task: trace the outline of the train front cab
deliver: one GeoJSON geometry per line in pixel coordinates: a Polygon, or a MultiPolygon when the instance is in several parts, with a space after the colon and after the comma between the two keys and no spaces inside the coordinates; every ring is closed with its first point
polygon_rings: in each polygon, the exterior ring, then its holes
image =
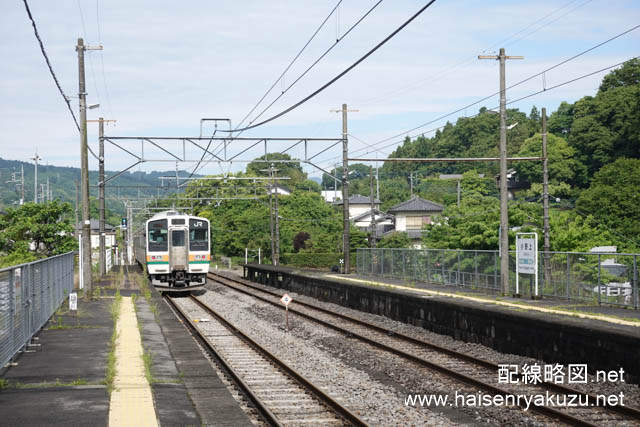
{"type": "Polygon", "coordinates": [[[210,260],[209,249],[209,223],[204,219],[196,219],[183,217],[152,220],[148,221],[147,240],[147,263],[149,275],[155,288],[164,291],[183,291],[203,288],[205,283],[210,260]]]}

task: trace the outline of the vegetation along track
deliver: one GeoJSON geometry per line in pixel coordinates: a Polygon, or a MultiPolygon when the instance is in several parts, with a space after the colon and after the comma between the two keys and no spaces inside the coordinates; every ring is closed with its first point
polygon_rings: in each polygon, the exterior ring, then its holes
{"type": "MultiPolygon", "coordinates": [[[[535,404],[532,400],[529,408],[540,414],[550,417],[571,425],[582,426],[600,425],[604,423],[612,425],[631,421],[633,423],[640,419],[640,410],[629,406],[595,406],[596,396],[554,382],[544,382],[536,384],[498,384],[498,365],[482,359],[393,331],[365,321],[320,307],[307,302],[296,301],[296,308],[289,308],[289,312],[406,359],[427,368],[432,369],[480,390],[495,395],[534,395],[577,396],[576,400],[589,401],[594,406],[584,407],[553,407],[535,404]]],[[[209,273],[208,278],[220,284],[274,306],[285,309],[280,302],[281,292],[264,289],[248,281],[214,273],[209,273]]],[[[521,398],[520,406],[525,407],[525,401],[521,398]]]]}
{"type": "Polygon", "coordinates": [[[365,426],[364,421],[344,407],[254,341],[206,304],[193,296],[186,298],[172,298],[165,295],[165,300],[183,319],[207,350],[219,361],[248,399],[270,425],[278,426],[295,425],[346,425],[365,426]],[[208,322],[193,322],[194,318],[207,318],[208,322]]]}

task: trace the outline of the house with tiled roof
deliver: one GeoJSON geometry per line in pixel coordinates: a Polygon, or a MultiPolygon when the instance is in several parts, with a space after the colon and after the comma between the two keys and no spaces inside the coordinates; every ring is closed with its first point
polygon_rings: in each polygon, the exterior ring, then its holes
{"type": "MultiPolygon", "coordinates": [[[[349,218],[352,219],[358,216],[371,211],[371,198],[367,196],[358,195],[354,195],[349,197],[349,218]]],[[[374,209],[379,209],[381,203],[379,199],[374,199],[374,209]]],[[[344,201],[340,200],[334,204],[337,206],[342,206],[344,201]]]]}
{"type": "Polygon", "coordinates": [[[414,242],[414,247],[421,248],[421,239],[424,225],[433,223],[433,218],[443,212],[444,206],[434,202],[421,198],[418,196],[414,196],[409,200],[398,204],[389,209],[388,213],[395,216],[395,231],[400,232],[406,232],[411,240],[414,242]]]}

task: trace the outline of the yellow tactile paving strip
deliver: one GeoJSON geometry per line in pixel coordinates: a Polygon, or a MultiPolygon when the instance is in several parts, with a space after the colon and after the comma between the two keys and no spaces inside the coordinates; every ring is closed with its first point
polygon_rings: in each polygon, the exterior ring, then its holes
{"type": "Polygon", "coordinates": [[[143,350],[134,307],[131,297],[123,297],[120,306],[120,316],[116,326],[118,334],[115,351],[117,364],[113,390],[111,397],[109,415],[109,427],[132,426],[136,427],[151,426],[158,426],[151,389],[145,375],[144,363],[142,358],[143,350]]]}
{"type": "Polygon", "coordinates": [[[455,298],[482,303],[488,303],[496,305],[525,310],[542,312],[551,314],[564,315],[581,318],[597,320],[628,326],[640,327],[640,322],[634,322],[607,316],[569,311],[544,307],[540,307],[522,303],[522,304],[513,303],[491,299],[430,290],[417,288],[408,287],[381,282],[352,278],[335,275],[326,275],[326,277],[342,280],[357,282],[370,285],[388,287],[432,295],[455,298]]]}

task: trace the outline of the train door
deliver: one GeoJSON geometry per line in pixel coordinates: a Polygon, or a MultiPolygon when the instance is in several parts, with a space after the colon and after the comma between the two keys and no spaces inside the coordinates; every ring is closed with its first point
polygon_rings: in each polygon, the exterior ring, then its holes
{"type": "Polygon", "coordinates": [[[186,231],[185,229],[172,229],[170,235],[170,255],[171,269],[172,271],[181,270],[186,270],[188,265],[187,260],[186,231]]]}

